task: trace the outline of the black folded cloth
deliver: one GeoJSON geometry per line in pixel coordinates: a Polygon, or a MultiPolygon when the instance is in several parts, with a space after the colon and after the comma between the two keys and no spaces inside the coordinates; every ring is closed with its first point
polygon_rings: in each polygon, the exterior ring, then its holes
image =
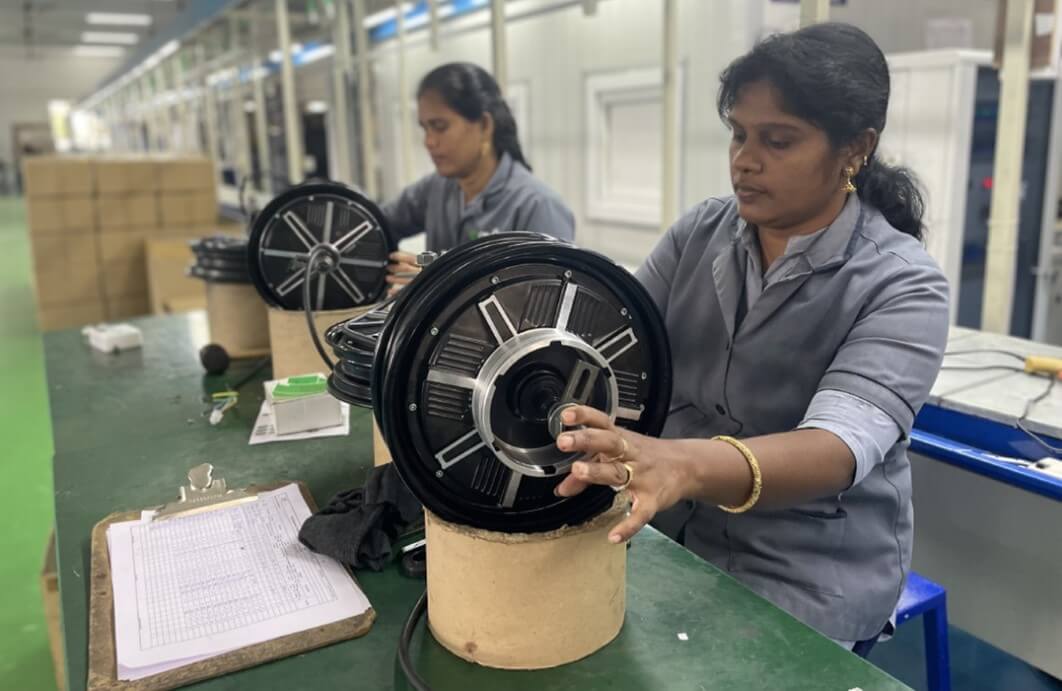
{"type": "Polygon", "coordinates": [[[422,505],[403,483],[392,462],[373,469],[364,487],[343,491],[338,494],[324,507],[305,521],[299,532],[299,539],[307,547],[315,552],[329,556],[354,569],[382,570],[392,559],[394,542],[410,527],[423,520],[422,505]]]}

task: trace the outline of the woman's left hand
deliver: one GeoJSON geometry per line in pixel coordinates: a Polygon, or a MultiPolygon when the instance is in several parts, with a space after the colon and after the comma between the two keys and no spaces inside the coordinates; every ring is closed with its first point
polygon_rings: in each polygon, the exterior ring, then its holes
{"type": "Polygon", "coordinates": [[[421,267],[417,264],[417,258],[412,254],[400,251],[390,253],[387,268],[388,273],[385,278],[389,287],[388,296],[392,296],[411,282],[416,275],[421,271],[421,267]]]}
{"type": "Polygon", "coordinates": [[[634,501],[629,516],[610,531],[609,540],[616,543],[628,540],[651,520],[659,512],[677,503],[683,497],[681,475],[678,463],[668,459],[667,448],[670,442],[645,436],[616,427],[604,412],[585,406],[573,406],[562,414],[562,422],[567,426],[581,425],[586,428],[566,431],[557,437],[557,448],[567,452],[583,452],[584,459],[573,463],[570,474],[556,487],[556,495],[566,497],[577,495],[590,485],[626,486],[634,501]]]}

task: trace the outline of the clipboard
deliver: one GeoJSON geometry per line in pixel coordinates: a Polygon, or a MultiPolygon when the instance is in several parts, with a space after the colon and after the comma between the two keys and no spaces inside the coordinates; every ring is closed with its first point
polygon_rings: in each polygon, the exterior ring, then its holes
{"type": "MultiPolygon", "coordinates": [[[[365,635],[371,628],[376,616],[372,608],[354,617],[235,650],[204,660],[137,680],[126,681],[118,680],[114,623],[114,607],[107,530],[110,524],[140,519],[141,511],[112,513],[94,526],[91,538],[91,571],[89,616],[87,691],[164,691],[206,680],[365,635]]],[[[288,481],[236,490],[227,489],[224,479],[212,477],[213,466],[204,463],[188,472],[189,485],[180,487],[180,500],[159,507],[155,520],[213,510],[256,499],[258,493],[274,490],[292,483],[288,481]]],[[[317,512],[316,503],[304,483],[296,482],[311,511],[317,512]]]]}

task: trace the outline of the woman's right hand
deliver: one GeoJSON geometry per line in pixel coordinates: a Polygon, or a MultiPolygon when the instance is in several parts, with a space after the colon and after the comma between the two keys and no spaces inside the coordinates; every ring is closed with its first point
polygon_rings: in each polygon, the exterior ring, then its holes
{"type": "Polygon", "coordinates": [[[684,497],[687,489],[680,465],[668,451],[668,445],[675,442],[656,439],[625,430],[614,425],[606,413],[586,406],[574,406],[561,414],[565,426],[583,428],[568,430],[558,436],[556,444],[561,451],[583,453],[583,459],[574,463],[568,476],[557,486],[555,493],[562,497],[574,496],[590,485],[625,486],[634,500],[629,516],[610,531],[609,539],[614,543],[626,541],[652,520],[657,513],[671,507],[684,497]]]}
{"type": "Polygon", "coordinates": [[[392,296],[412,281],[421,270],[414,255],[406,252],[396,251],[389,255],[390,262],[387,267],[388,274],[385,279],[389,286],[388,296],[392,296]]]}

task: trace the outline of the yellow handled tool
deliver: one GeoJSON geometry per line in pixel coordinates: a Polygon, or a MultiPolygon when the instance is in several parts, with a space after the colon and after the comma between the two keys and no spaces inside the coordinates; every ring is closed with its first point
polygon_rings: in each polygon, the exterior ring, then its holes
{"type": "Polygon", "coordinates": [[[1029,356],[1025,358],[1025,372],[1033,374],[1045,374],[1062,378],[1062,358],[1057,358],[1042,356],[1029,356]]]}

